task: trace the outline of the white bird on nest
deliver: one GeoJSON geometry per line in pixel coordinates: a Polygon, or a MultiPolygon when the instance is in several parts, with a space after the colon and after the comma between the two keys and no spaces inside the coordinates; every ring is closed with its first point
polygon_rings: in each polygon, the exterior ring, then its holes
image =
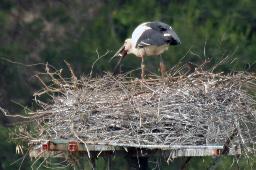
{"type": "Polygon", "coordinates": [[[172,27],[165,23],[159,21],[155,21],[153,22],[145,22],[136,27],[132,34],[132,37],[125,40],[124,44],[121,47],[115,54],[111,59],[118,56],[120,57],[120,59],[114,69],[114,73],[116,72],[119,67],[120,64],[124,57],[128,54],[133,54],[136,56],[141,58],[141,78],[144,79],[144,68],[145,70],[144,57],[147,56],[151,56],[155,55],[160,56],[160,70],[162,75],[163,75],[165,66],[164,65],[163,60],[161,54],[165,51],[169,49],[167,48],[171,45],[176,45],[181,44],[181,42],[179,38],[172,28],[172,27]]]}

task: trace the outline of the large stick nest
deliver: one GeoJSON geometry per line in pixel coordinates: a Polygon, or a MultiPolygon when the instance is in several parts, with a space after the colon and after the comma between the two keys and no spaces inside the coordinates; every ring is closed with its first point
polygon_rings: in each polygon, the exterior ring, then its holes
{"type": "Polygon", "coordinates": [[[238,132],[235,142],[246,145],[256,142],[255,131],[255,118],[256,114],[255,109],[255,100],[250,94],[250,90],[255,89],[255,76],[244,73],[240,73],[225,75],[222,73],[217,74],[203,71],[197,71],[189,75],[168,76],[164,78],[159,78],[142,80],[121,76],[115,77],[109,74],[99,78],[89,78],[83,77],[78,81],[72,71],[72,77],[71,81],[64,80],[61,76],[59,72],[51,73],[47,68],[47,74],[51,77],[52,85],[46,86],[40,78],[45,87],[42,91],[35,94],[37,96],[47,93],[52,97],[49,103],[40,102],[36,97],[37,104],[43,109],[36,110],[35,114],[46,114],[34,122],[34,129],[27,132],[27,139],[72,139],[81,140],[86,143],[97,144],[128,144],[173,145],[177,144],[188,145],[217,144],[224,144],[235,128],[238,132]]]}

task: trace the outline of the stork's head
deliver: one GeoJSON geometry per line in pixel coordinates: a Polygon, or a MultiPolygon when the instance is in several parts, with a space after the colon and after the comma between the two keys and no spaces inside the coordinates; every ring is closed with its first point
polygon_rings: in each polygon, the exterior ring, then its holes
{"type": "Polygon", "coordinates": [[[119,49],[113,56],[110,60],[111,60],[116,57],[118,57],[118,56],[122,58],[124,57],[128,54],[132,47],[132,42],[130,38],[128,40],[127,38],[124,42],[124,43],[119,49]]]}
{"type": "Polygon", "coordinates": [[[124,43],[114,55],[110,60],[110,62],[113,58],[118,57],[119,57],[119,60],[117,64],[114,69],[114,72],[116,72],[121,62],[126,55],[129,54],[132,48],[132,42],[130,38],[128,40],[127,38],[124,42],[124,43]]]}
{"type": "Polygon", "coordinates": [[[129,54],[132,47],[132,42],[130,38],[128,39],[126,39],[123,46],[124,46],[124,51],[127,51],[125,52],[129,54]]]}

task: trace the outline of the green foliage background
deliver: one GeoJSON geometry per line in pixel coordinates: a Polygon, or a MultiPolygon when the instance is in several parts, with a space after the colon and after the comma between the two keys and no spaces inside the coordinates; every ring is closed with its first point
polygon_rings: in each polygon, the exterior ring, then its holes
{"type": "MultiPolygon", "coordinates": [[[[256,2],[252,0],[241,0],[237,1],[231,0],[214,1],[194,0],[122,0],[75,0],[71,1],[65,0],[0,0],[0,106],[5,108],[14,113],[24,113],[27,106],[32,108],[32,94],[41,87],[33,76],[44,69],[41,65],[31,66],[31,64],[47,62],[57,68],[64,68],[64,59],[71,63],[77,75],[89,74],[92,64],[98,57],[97,52],[101,55],[110,50],[111,52],[96,64],[94,70],[94,76],[102,75],[106,71],[111,71],[115,63],[109,63],[108,60],[139,23],[147,21],[160,20],[170,24],[181,38],[182,45],[172,48],[163,55],[169,68],[182,59],[184,63],[188,61],[199,62],[207,58],[211,58],[213,62],[217,62],[229,55],[237,59],[233,63],[221,67],[221,71],[227,71],[242,70],[255,71],[256,60],[255,56],[256,50],[256,2]],[[22,63],[28,66],[12,63],[8,60],[22,63]]],[[[0,128],[1,137],[0,144],[0,169],[16,169],[16,165],[10,167],[9,163],[17,158],[14,154],[14,146],[6,140],[8,135],[6,128],[0,128]]],[[[131,55],[123,62],[122,70],[128,71],[139,67],[139,59],[131,55]]],[[[147,59],[147,67],[151,70],[156,71],[157,59],[152,57],[147,59]]],[[[199,160],[193,163],[194,167],[198,167],[199,160]]],[[[229,167],[231,161],[225,161],[227,165],[220,165],[229,167]]]]}

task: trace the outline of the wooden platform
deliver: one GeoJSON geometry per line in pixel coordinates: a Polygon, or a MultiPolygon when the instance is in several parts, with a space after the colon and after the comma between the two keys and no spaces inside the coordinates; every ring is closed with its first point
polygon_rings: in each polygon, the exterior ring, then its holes
{"type": "MultiPolygon", "coordinates": [[[[203,145],[199,146],[175,145],[170,146],[166,145],[140,145],[118,144],[85,144],[81,142],[77,141],[69,140],[32,140],[29,144],[29,154],[31,158],[46,157],[52,156],[59,157],[64,157],[64,154],[71,153],[69,154],[76,153],[82,153],[86,154],[90,157],[90,153],[97,153],[97,157],[112,154],[136,154],[137,156],[144,157],[157,155],[166,156],[170,158],[185,157],[208,156],[218,156],[223,154],[223,146],[219,145],[203,145]]],[[[225,155],[241,155],[241,148],[238,146],[232,146],[228,148],[228,153],[226,150],[225,155]]]]}

